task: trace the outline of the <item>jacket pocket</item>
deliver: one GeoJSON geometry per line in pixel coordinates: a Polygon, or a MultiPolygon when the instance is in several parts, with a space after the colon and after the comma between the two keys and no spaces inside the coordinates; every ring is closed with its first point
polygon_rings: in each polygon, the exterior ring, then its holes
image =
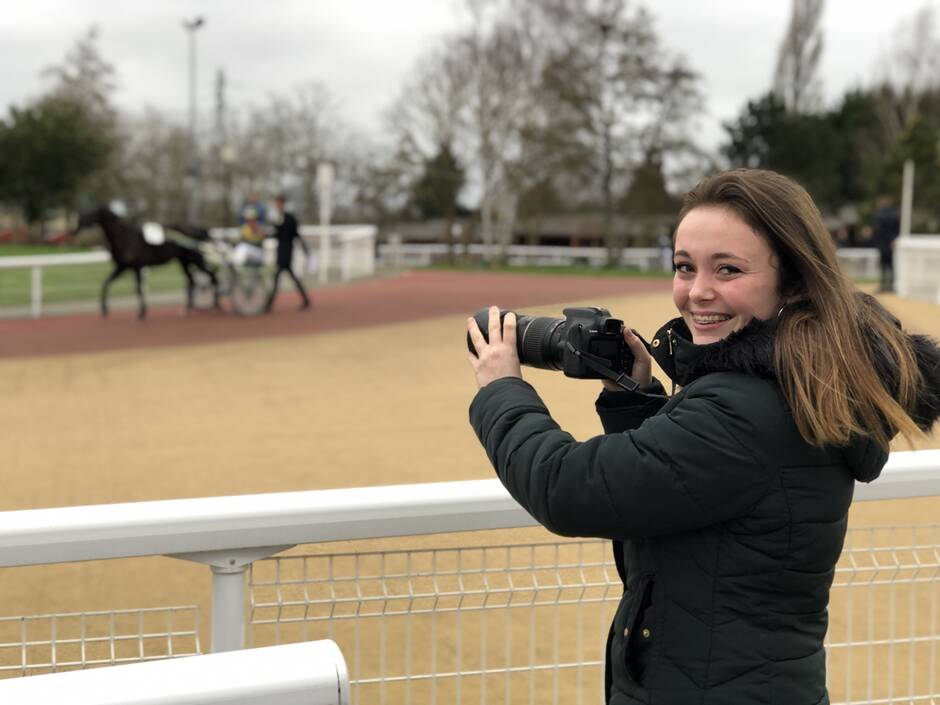
{"type": "Polygon", "coordinates": [[[652,574],[641,577],[634,589],[625,593],[614,619],[613,630],[610,640],[610,651],[608,657],[614,682],[620,679],[622,683],[635,687],[643,685],[649,662],[652,645],[652,624],[653,620],[652,599],[654,583],[652,574]]]}
{"type": "Polygon", "coordinates": [[[638,589],[639,600],[633,615],[625,650],[625,669],[635,683],[642,686],[645,681],[652,655],[655,623],[653,599],[655,583],[652,576],[644,576],[638,589]]]}

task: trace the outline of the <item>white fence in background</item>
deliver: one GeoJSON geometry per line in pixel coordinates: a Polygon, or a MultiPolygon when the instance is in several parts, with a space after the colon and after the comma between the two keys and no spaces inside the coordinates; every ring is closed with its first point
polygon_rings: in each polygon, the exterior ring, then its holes
{"type": "MultiPolygon", "coordinates": [[[[248,640],[256,645],[330,638],[351,658],[353,696],[357,702],[594,702],[599,698],[603,637],[620,585],[605,541],[561,541],[547,535],[545,542],[268,557],[299,544],[534,526],[534,522],[495,480],[488,480],[0,512],[0,567],[140,556],[166,555],[207,564],[213,572],[212,641],[214,651],[241,649],[245,642],[245,575],[250,567],[248,640]]],[[[829,672],[833,703],[879,702],[928,702],[940,698],[936,676],[940,666],[940,528],[933,526],[851,530],[837,573],[830,612],[829,672]]],[[[893,453],[880,480],[856,488],[857,501],[940,495],[940,450],[893,453]]],[[[0,675],[28,675],[56,660],[36,652],[27,633],[15,659],[0,654],[0,675]]],[[[37,645],[56,650],[55,637],[37,645]]]]}
{"type": "MultiPolygon", "coordinates": [[[[351,224],[353,225],[332,225],[328,227],[330,246],[325,251],[331,253],[327,262],[319,262],[320,242],[323,237],[323,227],[316,225],[300,225],[299,232],[310,249],[313,266],[309,267],[309,271],[318,271],[325,266],[327,271],[327,280],[345,282],[374,275],[376,265],[375,258],[377,228],[372,225],[351,224]]],[[[238,228],[218,228],[209,230],[211,236],[237,242],[240,236],[238,228]]]]}
{"type": "MultiPolygon", "coordinates": [[[[578,265],[596,267],[606,266],[607,260],[607,249],[602,247],[581,247],[510,245],[507,249],[507,263],[514,266],[563,266],[578,265]]],[[[389,242],[378,246],[378,258],[381,266],[396,268],[427,266],[445,261],[448,253],[448,245],[440,243],[403,243],[392,235],[389,242]]],[[[672,253],[668,248],[651,247],[647,248],[623,248],[620,263],[624,267],[633,267],[643,272],[655,272],[670,271],[672,266],[672,253]]],[[[842,267],[849,276],[861,279],[877,279],[879,274],[878,251],[873,248],[839,248],[837,252],[842,267]]],[[[459,256],[469,256],[474,258],[495,257],[499,251],[497,244],[487,246],[480,243],[456,245],[455,253],[459,256]]]]}
{"type": "Polygon", "coordinates": [[[19,705],[44,705],[67,702],[71,705],[346,705],[350,702],[349,681],[343,656],[335,643],[324,640],[217,654],[205,655],[92,670],[49,674],[25,678],[0,680],[0,702],[19,705]]]}
{"type": "MultiPolygon", "coordinates": [[[[336,225],[329,228],[332,245],[329,251],[334,253],[326,264],[328,281],[347,281],[372,276],[375,271],[375,250],[376,228],[371,225],[336,225]]],[[[90,252],[76,253],[0,257],[0,274],[3,270],[26,269],[31,271],[29,317],[38,318],[42,316],[45,287],[43,275],[44,268],[105,263],[110,261],[110,254],[105,250],[95,250],[90,252]]],[[[317,261],[318,243],[322,236],[320,226],[303,225],[300,229],[302,237],[311,247],[311,258],[299,271],[317,271],[324,264],[317,261]]],[[[210,230],[213,237],[235,240],[239,238],[238,228],[210,230]]],[[[276,248],[268,247],[265,255],[273,262],[276,248]]],[[[299,248],[295,248],[295,257],[299,256],[299,248]]],[[[181,286],[180,297],[184,293],[181,286]]]]}
{"type": "Polygon", "coordinates": [[[31,273],[30,282],[30,314],[32,318],[38,318],[42,315],[43,287],[43,270],[48,267],[57,267],[110,262],[110,254],[103,249],[82,253],[56,254],[0,257],[0,270],[29,269],[31,273]]]}
{"type": "MultiPolygon", "coordinates": [[[[345,282],[374,275],[377,266],[396,268],[427,266],[445,259],[448,246],[441,244],[405,244],[393,242],[376,246],[376,227],[369,225],[330,226],[331,260],[326,263],[328,280],[345,282]]],[[[43,310],[43,268],[109,262],[110,256],[105,250],[85,253],[0,257],[0,270],[31,269],[29,316],[40,318],[43,310]]],[[[599,247],[530,246],[513,245],[508,248],[510,265],[567,266],[571,265],[602,266],[606,263],[607,250],[599,247]]],[[[625,248],[621,255],[621,264],[643,272],[668,271],[671,267],[671,253],[661,248],[625,248]]],[[[861,279],[876,279],[878,275],[878,253],[876,249],[858,248],[838,250],[841,265],[849,275],[861,279]]],[[[317,261],[321,234],[320,226],[301,226],[301,233],[310,248],[312,257],[305,268],[312,272],[319,270],[324,264],[317,261]]],[[[922,272],[921,278],[934,282],[927,261],[915,259],[906,271],[922,272]]],[[[480,243],[458,248],[459,253],[482,258],[488,249],[480,243]]],[[[237,240],[239,236],[236,228],[210,230],[213,237],[237,240]]],[[[268,247],[266,256],[273,261],[274,250],[268,247]]],[[[489,247],[489,255],[496,255],[496,245],[489,247]]]]}
{"type": "Polygon", "coordinates": [[[911,235],[913,236],[898,238],[895,242],[894,260],[895,270],[895,289],[899,296],[918,299],[940,305],[940,236],[911,235]]]}

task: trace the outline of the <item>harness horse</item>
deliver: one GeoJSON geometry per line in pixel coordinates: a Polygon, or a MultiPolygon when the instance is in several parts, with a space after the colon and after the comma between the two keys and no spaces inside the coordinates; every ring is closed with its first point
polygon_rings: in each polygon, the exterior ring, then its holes
{"type": "Polygon", "coordinates": [[[108,316],[108,290],[112,282],[127,270],[131,270],[135,277],[139,305],[138,320],[146,319],[147,307],[142,284],[142,268],[162,265],[177,260],[187,281],[186,311],[191,311],[194,306],[195,283],[193,273],[198,272],[208,279],[212,294],[212,306],[219,309],[219,289],[216,274],[207,263],[201,248],[200,242],[208,239],[208,232],[187,226],[164,227],[163,231],[171,234],[160,242],[145,238],[144,229],[140,226],[122,219],[104,205],[81,215],[72,236],[76,236],[81,230],[96,225],[100,227],[107,241],[113,264],[113,270],[103,283],[100,298],[100,310],[103,317],[108,316]]]}

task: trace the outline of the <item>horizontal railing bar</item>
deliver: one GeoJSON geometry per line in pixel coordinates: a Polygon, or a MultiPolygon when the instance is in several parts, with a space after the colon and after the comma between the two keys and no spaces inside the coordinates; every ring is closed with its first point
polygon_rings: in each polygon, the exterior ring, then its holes
{"type": "Polygon", "coordinates": [[[826,643],[825,646],[829,649],[858,648],[892,645],[903,645],[919,643],[940,643],[940,635],[933,635],[931,636],[914,636],[905,638],[887,639],[874,639],[870,641],[841,642],[835,643],[826,643]]]}
{"type": "Polygon", "coordinates": [[[432,674],[414,674],[402,676],[394,676],[374,678],[351,679],[350,683],[358,686],[411,681],[436,680],[452,678],[459,678],[489,675],[498,675],[551,670],[574,669],[586,667],[594,667],[604,665],[602,660],[590,660],[588,661],[570,662],[555,664],[542,664],[527,666],[515,666],[482,670],[477,669],[443,672],[432,674]]]}
{"type": "MultiPolygon", "coordinates": [[[[140,556],[217,551],[335,541],[529,527],[537,524],[510,496],[497,479],[236,496],[0,512],[0,567],[18,566],[140,556]]],[[[892,499],[940,494],[940,450],[892,453],[882,478],[873,484],[857,486],[857,500],[892,499]]]]}
{"type": "MultiPolygon", "coordinates": [[[[574,606],[586,604],[595,604],[610,603],[612,607],[620,599],[621,595],[612,595],[604,598],[572,599],[560,601],[481,605],[470,606],[466,605],[457,605],[445,607],[438,605],[432,608],[406,611],[399,611],[389,610],[378,612],[363,612],[308,616],[302,617],[280,617],[276,619],[253,619],[250,623],[255,626],[260,625],[285,624],[353,619],[360,619],[455,613],[468,613],[498,610],[545,608],[561,606],[574,606]]],[[[263,608],[255,606],[253,610],[258,611],[263,608]]]]}
{"type": "Polygon", "coordinates": [[[182,654],[169,654],[146,656],[126,656],[111,658],[103,658],[48,662],[32,662],[27,664],[5,665],[0,665],[0,672],[19,671],[31,671],[54,668],[59,669],[75,667],[82,667],[108,665],[118,665],[123,664],[156,661],[162,661],[189,657],[196,654],[190,653],[182,654]]]}
{"type": "Polygon", "coordinates": [[[170,637],[176,637],[195,636],[197,632],[193,630],[186,631],[167,631],[148,633],[120,634],[111,635],[45,639],[25,640],[8,643],[0,643],[0,649],[36,646],[46,646],[54,644],[61,646],[84,643],[89,644],[101,642],[138,641],[144,639],[158,639],[165,640],[170,637]]]}
{"type": "Polygon", "coordinates": [[[0,269],[6,269],[34,267],[63,266],[107,262],[111,260],[110,252],[103,250],[95,250],[90,252],[37,255],[20,255],[0,257],[0,269]]]}

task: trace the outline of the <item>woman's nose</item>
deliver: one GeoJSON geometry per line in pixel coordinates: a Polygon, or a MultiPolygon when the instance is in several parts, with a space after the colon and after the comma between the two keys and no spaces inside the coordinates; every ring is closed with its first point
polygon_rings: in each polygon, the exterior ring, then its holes
{"type": "Polygon", "coordinates": [[[698,301],[704,300],[708,300],[714,297],[713,283],[709,277],[700,275],[695,278],[689,293],[690,299],[698,301]]]}

